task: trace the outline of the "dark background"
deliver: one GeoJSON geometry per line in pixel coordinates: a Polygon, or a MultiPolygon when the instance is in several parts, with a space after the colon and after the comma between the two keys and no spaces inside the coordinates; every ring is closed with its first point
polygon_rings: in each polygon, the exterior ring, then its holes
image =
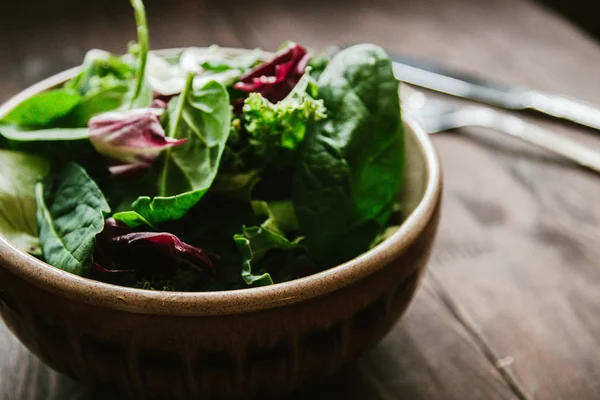
{"type": "MultiPolygon", "coordinates": [[[[80,64],[86,51],[91,48],[100,48],[115,52],[125,52],[127,41],[136,38],[129,0],[16,0],[0,0],[0,92],[0,102],[32,83],[68,68],[80,64]],[[122,32],[130,32],[126,37],[122,32]]],[[[342,18],[361,5],[361,0],[145,0],[151,31],[151,47],[155,49],[168,47],[197,45],[202,46],[216,43],[224,46],[253,48],[257,46],[257,38],[245,35],[248,30],[263,23],[260,19],[249,21],[244,16],[250,9],[259,10],[264,14],[277,13],[277,9],[285,8],[295,10],[301,15],[311,8],[319,9],[335,18],[342,18]],[[174,31],[173,27],[182,27],[174,31]]],[[[554,11],[570,19],[572,23],[596,38],[600,38],[600,24],[597,20],[600,13],[600,2],[585,0],[537,0],[554,11]]],[[[428,9],[431,14],[439,13],[436,8],[460,9],[464,0],[425,1],[419,8],[428,9]]],[[[347,31],[335,39],[346,44],[354,39],[352,22],[348,22],[347,31]]],[[[409,14],[411,8],[410,3],[418,0],[396,0],[395,7],[401,10],[404,3],[409,14]]],[[[505,14],[515,7],[511,0],[500,3],[507,9],[497,11],[505,14]]],[[[389,36],[385,42],[402,42],[407,37],[393,37],[389,36]]],[[[497,14],[493,12],[481,20],[490,19],[490,27],[497,14]]],[[[461,25],[460,16],[454,23],[461,25]]]]}
{"type": "MultiPolygon", "coordinates": [[[[23,0],[19,1],[9,0],[1,0],[0,4],[3,9],[1,18],[5,17],[9,21],[17,22],[21,24],[36,20],[35,15],[42,19],[51,17],[55,17],[55,12],[61,13],[66,12],[72,15],[76,15],[80,12],[95,12],[99,10],[114,7],[120,8],[124,2],[127,6],[127,0],[102,0],[98,1],[76,0],[23,0]]],[[[549,6],[569,19],[594,36],[600,39],[600,24],[598,20],[600,13],[600,3],[596,0],[538,0],[538,2],[549,6]]],[[[192,3],[201,4],[207,0],[145,0],[146,5],[167,7],[183,3],[192,3]]],[[[339,3],[340,8],[344,6],[345,0],[322,0],[334,3],[339,3]]],[[[254,5],[260,4],[262,0],[253,0],[254,5]]],[[[242,1],[236,1],[242,6],[248,2],[242,1]]],[[[447,0],[450,6],[453,0],[447,0]]],[[[281,0],[286,3],[291,0],[281,0]]],[[[308,5],[311,1],[304,1],[308,5]]],[[[210,0],[215,2],[220,0],[210,0]]]]}
{"type": "MultiPolygon", "coordinates": [[[[117,12],[128,4],[128,0],[101,0],[97,1],[77,0],[23,0],[19,1],[9,0],[1,0],[0,4],[3,9],[0,19],[5,24],[17,24],[23,27],[40,19],[59,18],[62,13],[76,18],[79,15],[83,15],[113,8],[117,12]]],[[[600,39],[600,24],[598,20],[600,15],[600,2],[596,0],[536,0],[540,3],[552,8],[595,37],[600,39]]],[[[145,0],[146,6],[163,9],[176,6],[186,2],[191,6],[201,7],[207,0],[145,0]]],[[[256,6],[261,4],[262,0],[243,1],[235,1],[241,9],[250,3],[256,6]]],[[[331,3],[338,3],[338,7],[344,7],[346,0],[322,0],[331,3]]],[[[311,0],[300,1],[310,6],[311,0]]],[[[298,0],[280,0],[285,3],[298,0]]],[[[448,5],[451,6],[453,0],[447,0],[448,5]]],[[[221,0],[208,0],[216,3],[221,0]]],[[[402,1],[412,1],[410,0],[398,0],[402,1]]]]}

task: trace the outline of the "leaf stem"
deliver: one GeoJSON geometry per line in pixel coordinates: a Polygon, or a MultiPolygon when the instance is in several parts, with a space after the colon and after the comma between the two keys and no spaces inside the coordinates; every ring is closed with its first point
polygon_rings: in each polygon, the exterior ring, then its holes
{"type": "Polygon", "coordinates": [[[178,102],[173,116],[169,116],[169,130],[166,137],[174,138],[177,131],[179,127],[179,124],[182,118],[185,101],[192,89],[193,84],[193,80],[196,74],[193,73],[189,73],[187,77],[185,85],[183,90],[178,99],[178,102]]]}
{"type": "Polygon", "coordinates": [[[136,84],[130,103],[130,108],[133,108],[136,101],[140,94],[144,80],[145,70],[149,48],[149,36],[147,20],[144,5],[142,0],[129,0],[134,10],[137,28],[138,40],[139,47],[138,64],[136,75],[136,84]]]}
{"type": "MultiPolygon", "coordinates": [[[[169,138],[174,138],[177,133],[180,124],[183,117],[183,111],[185,107],[185,103],[188,96],[192,89],[193,85],[194,73],[190,73],[187,77],[185,86],[178,98],[176,107],[172,115],[169,115],[169,122],[168,131],[166,135],[169,138]]],[[[168,148],[165,152],[165,155],[161,173],[159,177],[158,188],[158,196],[167,196],[167,182],[169,158],[170,158],[172,149],[168,148]]]]}

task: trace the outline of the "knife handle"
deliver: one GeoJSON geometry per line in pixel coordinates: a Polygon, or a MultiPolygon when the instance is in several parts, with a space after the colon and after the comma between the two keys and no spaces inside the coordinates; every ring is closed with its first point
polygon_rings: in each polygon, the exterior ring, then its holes
{"type": "Polygon", "coordinates": [[[568,138],[543,129],[538,126],[526,122],[516,117],[499,113],[499,112],[487,108],[471,108],[471,112],[476,109],[476,117],[477,125],[483,126],[516,137],[554,153],[562,156],[580,165],[591,169],[600,173],[600,151],[594,149],[568,138]]]}
{"type": "Polygon", "coordinates": [[[592,105],[582,101],[562,96],[535,91],[529,91],[526,94],[530,108],[552,116],[564,119],[596,129],[600,129],[600,109],[592,105]]]}

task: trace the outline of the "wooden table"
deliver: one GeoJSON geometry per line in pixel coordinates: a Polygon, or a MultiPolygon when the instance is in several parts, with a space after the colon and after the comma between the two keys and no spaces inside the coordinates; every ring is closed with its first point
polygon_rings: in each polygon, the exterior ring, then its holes
{"type": "MultiPolygon", "coordinates": [[[[600,399],[600,260],[600,177],[517,141],[477,129],[464,129],[457,133],[437,135],[434,139],[444,166],[446,183],[443,216],[436,246],[426,278],[405,317],[378,347],[322,386],[308,389],[295,398],[397,399],[600,399]]],[[[292,39],[316,49],[334,43],[375,42],[392,51],[431,59],[496,80],[559,92],[600,104],[600,47],[570,23],[529,0],[332,1],[265,1],[249,3],[233,0],[202,2],[181,0],[148,4],[153,48],[218,43],[225,46],[276,48],[283,39],[292,39]]],[[[85,50],[94,46],[120,52],[135,33],[126,1],[119,5],[76,3],[65,13],[49,10],[34,18],[28,5],[3,12],[0,71],[0,99],[4,99],[29,84],[81,61],[85,50]]],[[[3,399],[87,399],[94,395],[40,363],[0,324],[0,394],[3,399]]],[[[600,134],[553,121],[536,119],[537,123],[600,148],[600,134]]]]}

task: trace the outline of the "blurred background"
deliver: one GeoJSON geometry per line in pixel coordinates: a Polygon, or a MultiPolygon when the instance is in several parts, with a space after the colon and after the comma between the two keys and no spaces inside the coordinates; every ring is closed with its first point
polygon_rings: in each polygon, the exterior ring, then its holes
{"type": "MultiPolygon", "coordinates": [[[[464,50],[472,54],[480,50],[499,52],[510,43],[494,42],[494,31],[490,30],[490,49],[475,49],[468,34],[473,26],[480,26],[490,19],[507,21],[497,24],[517,31],[525,41],[528,33],[543,28],[543,19],[527,20],[527,12],[522,12],[523,2],[511,0],[440,0],[416,1],[376,0],[372,1],[258,0],[146,0],[151,30],[151,44],[154,49],[176,46],[219,44],[223,46],[275,48],[284,40],[291,39],[315,48],[324,48],[328,43],[347,44],[372,40],[392,50],[400,50],[419,56],[445,60],[452,65],[464,50]],[[462,31],[457,38],[435,54],[426,43],[444,38],[449,31],[462,31]]],[[[102,48],[116,52],[125,51],[127,42],[135,38],[133,19],[128,0],[83,1],[79,0],[59,0],[53,1],[31,0],[12,1],[2,0],[0,55],[0,100],[44,77],[80,63],[87,49],[102,48]]],[[[551,13],[561,13],[593,35],[600,35],[600,26],[596,19],[600,6],[597,1],[575,0],[544,0],[551,13]]],[[[522,58],[537,57],[533,54],[524,54],[522,58]]],[[[536,54],[544,50],[535,48],[536,54]]],[[[550,42],[557,39],[547,37],[550,42]]]]}

